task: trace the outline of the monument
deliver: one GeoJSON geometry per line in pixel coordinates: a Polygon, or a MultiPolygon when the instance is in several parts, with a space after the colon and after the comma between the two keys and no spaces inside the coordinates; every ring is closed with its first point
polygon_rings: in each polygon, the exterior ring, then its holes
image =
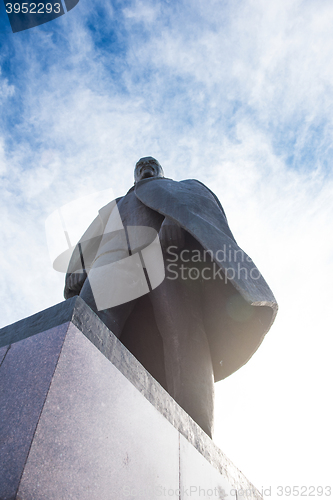
{"type": "Polygon", "coordinates": [[[135,183],[125,196],[103,207],[74,250],[68,269],[64,294],[66,299],[78,294],[175,400],[211,438],[213,429],[214,383],[228,376],[245,364],[258,347],[275,319],[277,306],[274,296],[258,269],[246,253],[239,248],[228,225],[225,213],[217,197],[198,180],[174,181],[166,178],[159,162],[150,156],[137,161],[134,174],[135,183]],[[157,233],[162,249],[163,277],[159,276],[156,264],[161,258],[155,243],[155,253],[143,257],[142,251],[157,233]],[[124,283],[128,283],[128,293],[119,293],[119,287],[124,283]],[[136,256],[136,267],[130,262],[136,256]]]}
{"type": "Polygon", "coordinates": [[[140,160],[135,167],[135,184],[124,197],[112,201],[104,207],[74,248],[66,275],[65,301],[0,330],[0,499],[7,500],[79,499],[86,500],[137,498],[153,500],[160,497],[262,500],[262,495],[212,442],[214,381],[218,381],[228,376],[247,362],[259,345],[274,319],[277,307],[273,294],[250,258],[238,247],[229,227],[223,210],[215,195],[199,181],[189,180],[178,182],[165,178],[162,168],[155,159],[148,157],[140,160]]]}

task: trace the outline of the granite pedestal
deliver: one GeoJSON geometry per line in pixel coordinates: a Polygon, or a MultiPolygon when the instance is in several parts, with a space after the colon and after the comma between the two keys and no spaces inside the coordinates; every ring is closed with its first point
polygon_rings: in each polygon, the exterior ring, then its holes
{"type": "Polygon", "coordinates": [[[215,445],[211,440],[143,367],[79,297],[75,297],[0,330],[0,500],[77,500],[165,499],[261,499],[259,492],[215,445]]]}

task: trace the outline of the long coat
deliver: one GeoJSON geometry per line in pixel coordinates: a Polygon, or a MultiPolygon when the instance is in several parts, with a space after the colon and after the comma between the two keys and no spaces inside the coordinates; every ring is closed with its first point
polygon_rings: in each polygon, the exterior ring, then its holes
{"type": "MultiPolygon", "coordinates": [[[[215,314],[210,313],[205,319],[206,332],[211,351],[215,381],[224,379],[245,364],[256,351],[273,322],[277,312],[277,303],[271,290],[250,257],[238,246],[229,227],[223,208],[214,193],[197,180],[186,180],[178,182],[165,178],[149,178],[138,182],[134,187],[136,197],[146,206],[175,222],[192,235],[213,258],[216,266],[221,269],[225,280],[217,280],[210,292],[212,296],[207,300],[216,304],[216,297],[223,297],[220,303],[215,306],[215,314]]],[[[163,362],[161,341],[157,339],[158,334],[152,311],[147,304],[145,314],[142,307],[134,310],[127,324],[121,339],[139,359],[158,379],[159,364],[163,362]],[[147,349],[148,343],[153,350],[149,353],[147,349]],[[133,336],[133,328],[138,331],[133,336]]],[[[103,233],[118,198],[101,209],[98,216],[80,240],[85,256],[89,255],[92,262],[97,252],[103,233]]],[[[68,270],[68,274],[81,268],[80,254],[77,246],[73,253],[68,270]]],[[[65,287],[65,298],[71,297],[71,291],[65,287]]]]}

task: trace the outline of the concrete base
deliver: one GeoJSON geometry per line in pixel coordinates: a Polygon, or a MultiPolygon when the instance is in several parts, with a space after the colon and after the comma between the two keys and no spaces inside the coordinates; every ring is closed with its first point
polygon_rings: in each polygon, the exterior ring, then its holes
{"type": "Polygon", "coordinates": [[[200,428],[153,378],[78,296],[33,316],[0,330],[0,500],[70,500],[104,500],[173,498],[182,500],[189,498],[221,499],[242,498],[261,499],[259,492],[226,457],[200,428]]]}

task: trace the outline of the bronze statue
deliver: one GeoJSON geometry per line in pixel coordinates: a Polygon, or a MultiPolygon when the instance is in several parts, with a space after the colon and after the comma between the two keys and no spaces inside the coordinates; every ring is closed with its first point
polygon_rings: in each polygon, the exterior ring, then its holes
{"type": "Polygon", "coordinates": [[[178,182],[165,178],[161,164],[151,156],[138,160],[135,169],[135,183],[125,196],[103,207],[74,250],[67,273],[64,297],[68,298],[79,294],[109,328],[128,348],[155,378],[199,425],[211,437],[213,428],[214,383],[228,376],[245,364],[257,349],[273,322],[277,311],[277,306],[274,296],[252,260],[239,248],[229,228],[223,208],[214,194],[198,180],[186,180],[178,182]],[[125,268],[114,279],[106,278],[100,292],[93,291],[92,278],[96,270],[101,274],[110,262],[120,262],[144,247],[138,243],[133,253],[130,248],[130,230],[145,227],[159,235],[166,276],[158,286],[151,286],[144,259],[137,257],[136,266],[142,265],[149,292],[105,309],[97,306],[98,298],[110,287],[115,287],[123,278],[131,283],[135,281],[125,268]],[[120,216],[122,227],[109,225],[116,211],[120,216]]]}

